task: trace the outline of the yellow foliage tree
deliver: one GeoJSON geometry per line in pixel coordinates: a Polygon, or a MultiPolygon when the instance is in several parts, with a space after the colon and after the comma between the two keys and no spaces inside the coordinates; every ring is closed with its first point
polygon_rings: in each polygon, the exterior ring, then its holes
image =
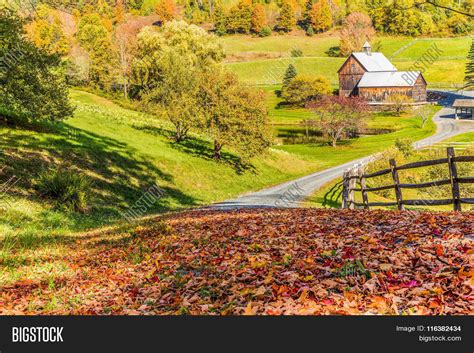
{"type": "Polygon", "coordinates": [[[309,14],[309,17],[311,25],[316,32],[323,32],[329,30],[333,24],[333,20],[331,12],[330,7],[327,0],[320,0],[314,4],[309,14]]]}
{"type": "Polygon", "coordinates": [[[42,48],[51,53],[62,55],[66,55],[69,50],[69,43],[63,31],[61,22],[57,13],[46,5],[42,4],[38,6],[36,11],[37,15],[34,21],[30,22],[26,27],[27,36],[37,47],[42,48]]]}

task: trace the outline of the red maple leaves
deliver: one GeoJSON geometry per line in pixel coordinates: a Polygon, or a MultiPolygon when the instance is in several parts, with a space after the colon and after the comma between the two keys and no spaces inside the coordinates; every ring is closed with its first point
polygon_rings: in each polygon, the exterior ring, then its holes
{"type": "Polygon", "coordinates": [[[272,210],[265,209],[228,212],[198,211],[181,213],[137,227],[132,234],[106,234],[93,242],[89,241],[72,248],[69,261],[75,275],[69,278],[58,279],[53,289],[45,283],[17,284],[0,289],[0,313],[111,314],[275,315],[374,314],[464,314],[473,312],[474,271],[472,267],[474,215],[470,213],[416,213],[377,211],[319,210],[314,209],[272,210]]]}

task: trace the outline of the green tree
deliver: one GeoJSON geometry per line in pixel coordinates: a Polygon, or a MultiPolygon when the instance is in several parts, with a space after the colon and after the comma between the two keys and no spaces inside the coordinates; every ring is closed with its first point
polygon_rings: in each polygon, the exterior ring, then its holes
{"type": "Polygon", "coordinates": [[[287,86],[297,75],[297,71],[293,64],[289,64],[289,65],[286,70],[283,79],[283,86],[287,86]]]}
{"type": "Polygon", "coordinates": [[[102,89],[109,89],[112,84],[114,70],[114,66],[111,35],[104,21],[99,14],[94,13],[83,16],[79,23],[77,35],[77,38],[82,47],[88,52],[90,61],[89,76],[91,81],[102,89]]]}
{"type": "Polygon", "coordinates": [[[331,28],[333,21],[331,11],[327,0],[318,0],[313,6],[309,14],[310,22],[311,25],[316,32],[323,32],[328,30],[331,28]]]}
{"type": "Polygon", "coordinates": [[[285,32],[288,32],[292,30],[296,24],[296,19],[295,12],[293,6],[289,1],[290,0],[284,0],[281,7],[280,14],[278,21],[277,28],[278,29],[285,32]]]}
{"type": "Polygon", "coordinates": [[[200,77],[206,72],[213,71],[224,56],[222,47],[218,42],[216,37],[209,34],[201,28],[194,25],[190,25],[183,21],[172,21],[166,23],[161,30],[154,27],[146,27],[138,34],[138,49],[133,65],[133,74],[135,84],[139,97],[144,103],[147,110],[164,115],[175,127],[175,140],[179,142],[185,139],[192,128],[197,129],[203,126],[201,121],[200,104],[197,98],[197,92],[200,88],[201,81],[200,77]]]}
{"type": "Polygon", "coordinates": [[[197,97],[199,91],[200,75],[199,69],[194,65],[190,56],[183,56],[173,51],[164,51],[161,56],[158,64],[161,77],[160,84],[150,90],[146,91],[141,95],[142,101],[147,109],[154,112],[162,115],[170,121],[175,128],[175,133],[174,138],[176,142],[182,142],[187,136],[189,131],[193,128],[197,129],[203,126],[201,119],[200,104],[197,97]]]}
{"type": "Polygon", "coordinates": [[[214,13],[214,19],[215,33],[220,36],[225,35],[227,32],[227,22],[223,7],[219,2],[216,6],[214,13]]]}
{"type": "Polygon", "coordinates": [[[330,94],[333,91],[328,81],[323,77],[312,78],[310,77],[304,77],[299,76],[291,80],[288,85],[284,86],[282,89],[282,93],[281,95],[285,102],[290,104],[303,106],[309,101],[321,98],[324,95],[330,94]]]}
{"type": "Polygon", "coordinates": [[[203,75],[199,98],[199,102],[203,108],[205,123],[205,130],[214,142],[214,159],[221,160],[222,147],[228,147],[239,154],[241,158],[247,161],[254,156],[264,153],[271,143],[271,135],[267,127],[268,119],[264,93],[243,85],[239,83],[236,76],[221,69],[203,75]]]}
{"type": "Polygon", "coordinates": [[[25,38],[24,27],[24,21],[11,11],[0,7],[0,30],[2,34],[0,38],[0,107],[3,115],[11,118],[20,116],[29,119],[35,120],[46,119],[56,121],[72,116],[73,110],[68,97],[68,89],[65,81],[60,59],[57,54],[51,54],[42,49],[35,46],[25,38]]]}

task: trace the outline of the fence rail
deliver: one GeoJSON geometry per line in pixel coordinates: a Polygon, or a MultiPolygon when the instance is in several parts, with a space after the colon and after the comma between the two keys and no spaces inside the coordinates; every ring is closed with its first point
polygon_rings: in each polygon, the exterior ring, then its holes
{"type": "Polygon", "coordinates": [[[345,172],[343,178],[343,189],[342,194],[343,202],[342,207],[352,209],[356,207],[367,209],[378,206],[397,206],[399,210],[403,210],[405,205],[418,206],[428,206],[448,205],[452,204],[455,211],[461,211],[461,204],[474,204],[474,198],[461,198],[460,193],[459,184],[469,184],[474,183],[474,177],[458,177],[456,163],[474,162],[474,156],[455,156],[455,151],[453,147],[447,147],[447,158],[423,161],[397,166],[394,159],[389,160],[390,168],[367,174],[363,172],[362,168],[354,169],[345,172]],[[414,184],[401,183],[399,178],[398,171],[437,165],[448,164],[450,179],[437,180],[414,184]],[[451,185],[451,198],[446,199],[432,200],[419,199],[415,200],[404,200],[402,189],[418,189],[432,187],[443,186],[444,185],[451,185]],[[392,202],[369,202],[368,193],[391,189],[395,191],[396,200],[392,202]],[[385,175],[391,174],[393,180],[393,184],[376,187],[367,187],[367,179],[385,175]],[[362,196],[362,202],[356,202],[354,192],[360,192],[362,196]],[[357,181],[361,187],[356,187],[357,181]]]}

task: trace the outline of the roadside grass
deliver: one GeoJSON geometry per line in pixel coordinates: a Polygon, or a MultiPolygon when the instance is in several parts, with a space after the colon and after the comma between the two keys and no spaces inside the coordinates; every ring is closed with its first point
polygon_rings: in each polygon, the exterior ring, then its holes
{"type": "MultiPolygon", "coordinates": [[[[436,128],[435,124],[430,120],[426,125],[424,129],[421,128],[421,122],[419,118],[412,117],[409,113],[401,117],[396,117],[385,114],[378,114],[368,122],[368,126],[373,128],[378,127],[395,131],[386,134],[366,136],[339,142],[338,146],[335,148],[325,143],[301,145],[289,145],[277,146],[276,148],[298,156],[302,159],[318,163],[321,170],[332,166],[337,165],[382,151],[393,145],[398,138],[410,138],[415,141],[420,140],[433,134],[436,128]]],[[[440,107],[432,107],[433,114],[440,107]]]]}
{"type": "MultiPolygon", "coordinates": [[[[312,195],[302,202],[302,206],[306,207],[325,208],[340,208],[342,205],[342,178],[337,178],[339,179],[329,182],[312,195]]],[[[439,143],[441,149],[445,150],[446,146],[451,142],[463,142],[474,143],[474,132],[456,135],[439,143]]],[[[407,206],[406,209],[411,210],[448,211],[452,210],[452,205],[434,206],[425,206],[407,206]]],[[[387,202],[395,200],[395,195],[392,191],[389,196],[385,197],[376,193],[369,193],[369,202],[387,202]]],[[[416,189],[403,189],[403,197],[406,199],[419,199],[420,197],[416,189]]],[[[420,152],[418,158],[425,159],[433,159],[430,156],[431,150],[427,149],[420,152]]],[[[467,151],[462,147],[455,152],[458,154],[473,154],[467,151]]],[[[362,202],[362,198],[360,193],[355,193],[355,198],[357,202],[362,202]]],[[[425,168],[410,170],[415,175],[423,171],[425,168]]],[[[396,209],[396,207],[375,207],[375,209],[396,209]]],[[[464,209],[469,209],[469,205],[463,205],[464,209]]],[[[404,178],[403,171],[399,177],[404,178]]],[[[460,145],[454,145],[455,148],[460,145]]]]}

